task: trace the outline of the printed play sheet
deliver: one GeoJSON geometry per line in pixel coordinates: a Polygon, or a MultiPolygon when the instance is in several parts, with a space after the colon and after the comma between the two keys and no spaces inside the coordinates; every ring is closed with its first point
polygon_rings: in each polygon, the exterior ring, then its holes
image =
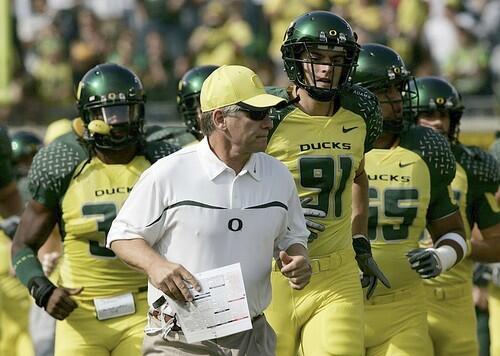
{"type": "Polygon", "coordinates": [[[252,328],[240,264],[239,263],[195,274],[195,276],[201,285],[202,289],[199,293],[195,289],[189,288],[194,298],[193,302],[180,303],[167,297],[168,302],[176,314],[183,332],[188,342],[192,343],[215,338],[219,338],[247,330],[252,328]]]}

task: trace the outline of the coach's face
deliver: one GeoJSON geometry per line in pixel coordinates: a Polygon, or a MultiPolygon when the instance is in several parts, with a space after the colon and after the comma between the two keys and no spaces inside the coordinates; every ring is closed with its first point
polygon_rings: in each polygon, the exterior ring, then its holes
{"type": "Polygon", "coordinates": [[[274,125],[269,117],[269,111],[267,110],[260,112],[251,112],[244,110],[242,110],[237,112],[229,114],[225,117],[227,129],[226,133],[233,147],[238,147],[241,153],[252,153],[265,151],[267,144],[267,140],[269,132],[274,125]]]}

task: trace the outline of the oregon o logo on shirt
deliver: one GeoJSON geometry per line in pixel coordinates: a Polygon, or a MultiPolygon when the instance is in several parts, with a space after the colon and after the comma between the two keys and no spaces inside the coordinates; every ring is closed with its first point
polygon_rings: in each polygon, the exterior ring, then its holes
{"type": "Polygon", "coordinates": [[[243,224],[242,220],[238,218],[233,218],[228,221],[228,229],[234,232],[236,232],[242,230],[243,224]]]}

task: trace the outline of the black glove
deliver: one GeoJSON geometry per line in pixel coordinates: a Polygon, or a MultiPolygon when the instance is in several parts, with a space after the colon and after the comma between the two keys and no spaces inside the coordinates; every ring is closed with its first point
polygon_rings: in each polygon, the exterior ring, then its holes
{"type": "Polygon", "coordinates": [[[15,215],[13,215],[8,218],[0,222],[0,230],[2,230],[11,240],[13,239],[18,226],[20,221],[20,217],[15,215]]]}
{"type": "Polygon", "coordinates": [[[475,265],[473,271],[473,284],[479,287],[486,287],[491,280],[492,278],[492,269],[490,265],[482,263],[475,263],[475,265]]]}
{"type": "Polygon", "coordinates": [[[29,292],[34,299],[36,303],[39,307],[46,308],[50,297],[56,288],[56,286],[52,284],[48,278],[44,277],[32,277],[28,283],[28,288],[29,292]]]}
{"type": "Polygon", "coordinates": [[[311,242],[317,238],[318,232],[321,232],[325,230],[325,226],[323,224],[317,223],[309,219],[311,217],[322,218],[326,217],[326,213],[324,211],[316,209],[308,208],[307,204],[312,201],[311,197],[300,200],[304,216],[305,216],[306,220],[307,229],[311,232],[308,238],[308,242],[311,242]]]}
{"type": "Polygon", "coordinates": [[[391,284],[387,278],[379,268],[372,256],[370,242],[367,237],[361,235],[353,236],[353,247],[356,254],[356,260],[362,273],[361,283],[363,288],[367,288],[367,300],[373,295],[379,279],[387,288],[391,288],[391,284]]]}
{"type": "Polygon", "coordinates": [[[442,270],[442,265],[440,260],[437,254],[433,248],[417,248],[405,253],[411,266],[411,268],[420,274],[421,278],[426,279],[433,278],[441,274],[442,270]]]}

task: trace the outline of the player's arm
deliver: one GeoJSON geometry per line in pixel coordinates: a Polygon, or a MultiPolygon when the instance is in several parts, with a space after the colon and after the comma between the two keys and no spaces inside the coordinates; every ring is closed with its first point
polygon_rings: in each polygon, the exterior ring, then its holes
{"type": "Polygon", "coordinates": [[[473,230],[472,249],[470,256],[474,261],[488,263],[496,263],[500,262],[500,224],[497,224],[491,227],[479,230],[482,237],[482,239],[475,237],[475,233],[476,229],[473,230]]]}
{"type": "Polygon", "coordinates": [[[372,256],[370,242],[367,237],[368,227],[368,209],[369,205],[368,188],[369,187],[368,178],[364,169],[364,157],[358,168],[353,182],[352,193],[352,229],[353,247],[356,254],[356,260],[360,269],[363,273],[362,280],[362,284],[363,288],[367,288],[367,298],[369,299],[374,292],[379,279],[387,288],[391,287],[390,282],[377,265],[372,256]]]}
{"type": "MultiPolygon", "coordinates": [[[[435,277],[450,269],[462,260],[467,254],[468,250],[465,238],[465,232],[462,218],[458,209],[440,218],[432,220],[428,223],[427,228],[430,234],[434,244],[432,248],[420,249],[422,248],[415,249],[408,252],[409,262],[412,268],[424,279],[435,277]]],[[[448,194],[442,193],[440,204],[444,205],[446,204],[453,207],[448,194]]],[[[432,205],[435,209],[438,210],[437,205],[432,205]]]]}
{"type": "Polygon", "coordinates": [[[473,202],[472,211],[473,219],[476,225],[473,231],[472,250],[470,255],[471,259],[479,262],[490,263],[500,262],[500,207],[496,198],[491,191],[483,194],[473,202]]]}
{"type": "Polygon", "coordinates": [[[68,316],[77,306],[70,296],[81,291],[62,288],[58,288],[50,282],[45,275],[41,264],[37,257],[38,250],[45,242],[52,231],[57,221],[57,216],[53,209],[51,209],[31,199],[28,203],[21,217],[21,221],[14,238],[12,246],[12,260],[14,269],[18,278],[28,289],[38,306],[42,307],[52,316],[57,319],[62,320],[68,316]]]}
{"type": "Polygon", "coordinates": [[[368,190],[369,185],[367,176],[364,168],[365,164],[365,160],[363,157],[355,174],[352,190],[352,236],[359,235],[367,236],[368,230],[368,209],[369,205],[368,190]]]}

